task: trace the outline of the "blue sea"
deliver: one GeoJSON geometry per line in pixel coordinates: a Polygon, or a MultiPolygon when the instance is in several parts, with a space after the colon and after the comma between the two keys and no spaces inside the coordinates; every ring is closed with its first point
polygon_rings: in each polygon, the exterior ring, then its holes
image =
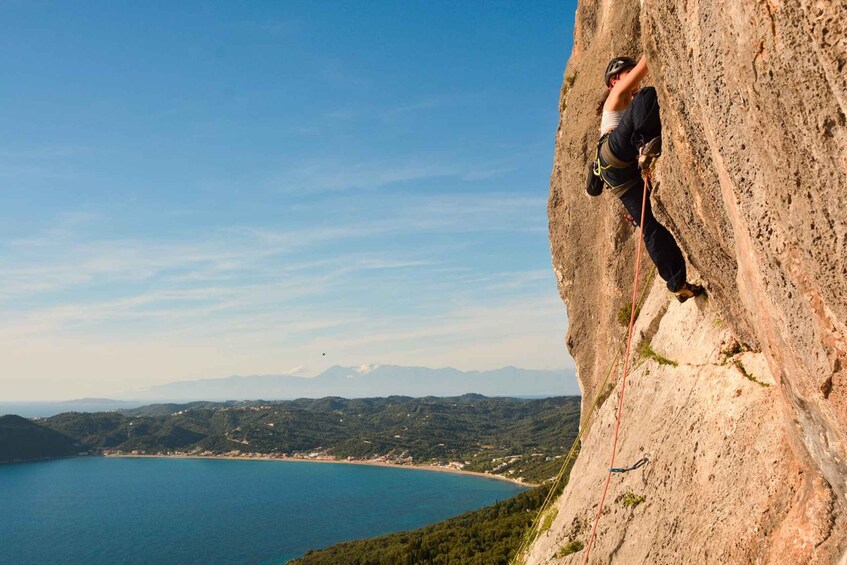
{"type": "Polygon", "coordinates": [[[300,462],[193,459],[136,459],[90,457],[0,466],[0,564],[98,564],[283,563],[308,551],[339,542],[417,528],[511,497],[524,488],[504,481],[431,471],[352,465],[300,462]]]}

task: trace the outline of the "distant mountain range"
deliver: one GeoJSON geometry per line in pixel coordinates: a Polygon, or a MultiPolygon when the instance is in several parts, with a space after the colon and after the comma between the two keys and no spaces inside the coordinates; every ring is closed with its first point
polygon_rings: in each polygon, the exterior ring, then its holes
{"type": "Polygon", "coordinates": [[[487,396],[531,397],[579,395],[573,370],[532,370],[508,367],[490,371],[462,371],[452,368],[407,367],[390,365],[368,365],[360,367],[334,366],[317,376],[311,378],[289,375],[234,376],[224,378],[181,381],[123,393],[114,396],[117,400],[136,401],[251,400],[255,399],[274,400],[336,396],[351,398],[381,397],[396,395],[415,397],[432,396],[457,396],[468,393],[475,393],[487,396]]]}
{"type": "Polygon", "coordinates": [[[125,391],[108,398],[88,398],[56,402],[0,402],[0,414],[15,414],[27,417],[47,417],[66,412],[98,412],[131,409],[153,402],[175,402],[243,400],[290,400],[300,398],[320,398],[331,396],[350,398],[370,398],[394,395],[417,397],[431,396],[448,397],[472,393],[493,397],[525,397],[576,396],[580,394],[573,369],[533,370],[510,367],[489,371],[462,371],[452,368],[409,367],[389,365],[368,365],[360,367],[347,367],[335,366],[315,377],[287,375],[236,376],[175,382],[143,389],[125,391]]]}

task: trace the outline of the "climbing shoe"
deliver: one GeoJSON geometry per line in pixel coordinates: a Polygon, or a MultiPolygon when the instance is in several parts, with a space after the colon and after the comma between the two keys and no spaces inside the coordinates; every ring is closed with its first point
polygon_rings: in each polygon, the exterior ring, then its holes
{"type": "Polygon", "coordinates": [[[657,136],[639,147],[638,165],[642,172],[647,172],[651,171],[656,161],[661,154],[662,144],[662,140],[661,136],[657,136]]]}
{"type": "Polygon", "coordinates": [[[680,303],[684,303],[689,299],[702,295],[706,290],[701,286],[685,282],[682,288],[674,293],[677,299],[680,303]]]}

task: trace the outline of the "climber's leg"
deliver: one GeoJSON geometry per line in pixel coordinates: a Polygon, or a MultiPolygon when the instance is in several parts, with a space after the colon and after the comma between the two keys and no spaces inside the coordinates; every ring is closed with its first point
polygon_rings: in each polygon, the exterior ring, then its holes
{"type": "MultiPolygon", "coordinates": [[[[653,215],[650,200],[648,195],[645,211],[643,230],[644,241],[649,255],[655,264],[660,275],[667,282],[667,288],[672,292],[680,291],[686,283],[686,267],[683,255],[675,240],[668,230],[656,220],[653,215]]],[[[644,190],[643,184],[637,184],[624,193],[620,198],[629,214],[635,219],[636,224],[640,223],[642,202],[644,190]]]]}
{"type": "Polygon", "coordinates": [[[661,135],[661,124],[658,100],[656,91],[654,87],[644,87],[636,94],[624,114],[619,125],[609,135],[609,147],[617,158],[623,161],[632,161],[637,157],[638,147],[661,135]]]}

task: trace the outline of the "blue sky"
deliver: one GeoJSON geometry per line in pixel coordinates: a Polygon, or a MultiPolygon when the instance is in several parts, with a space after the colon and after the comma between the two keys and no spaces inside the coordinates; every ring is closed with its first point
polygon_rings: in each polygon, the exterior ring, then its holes
{"type": "Polygon", "coordinates": [[[63,2],[4,2],[1,8],[0,111],[0,272],[0,382],[9,399],[65,398],[97,395],[176,380],[237,374],[316,373],[333,364],[385,363],[482,369],[513,365],[539,369],[573,366],[563,343],[567,321],[550,266],[546,205],[562,73],[571,49],[575,2],[369,2],[63,2]]]}

